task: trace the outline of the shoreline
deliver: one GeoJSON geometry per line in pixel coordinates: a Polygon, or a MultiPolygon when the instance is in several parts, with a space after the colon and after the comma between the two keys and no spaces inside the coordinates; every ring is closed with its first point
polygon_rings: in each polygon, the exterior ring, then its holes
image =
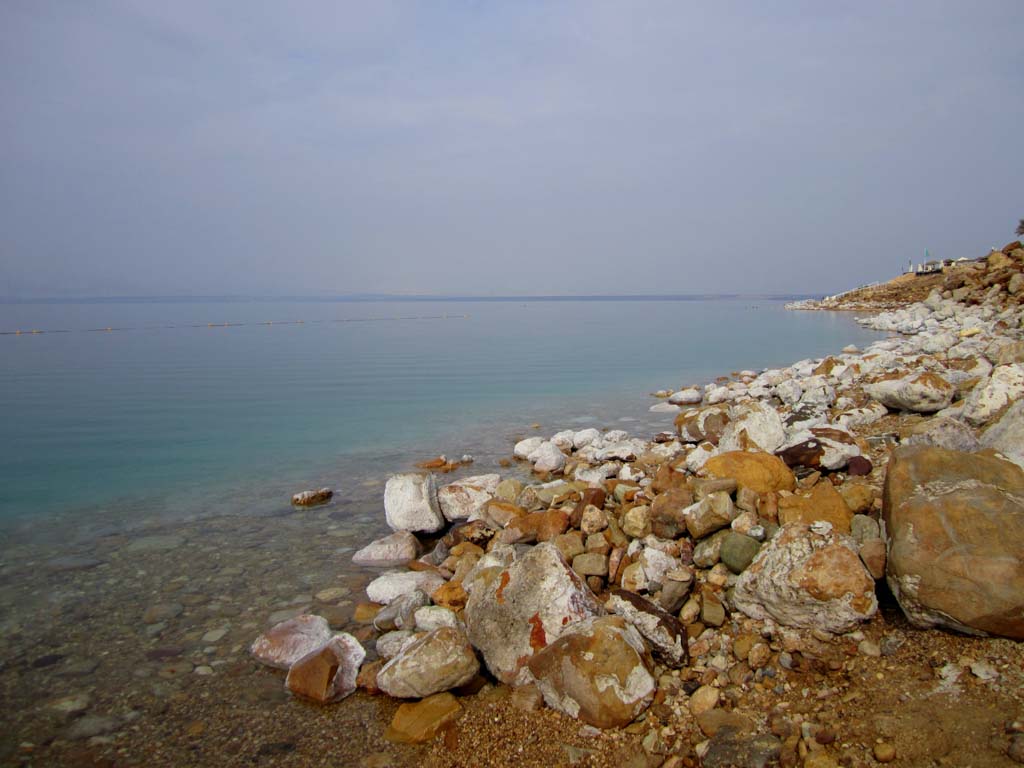
{"type": "MultiPolygon", "coordinates": [[[[681,551],[663,553],[692,571],[687,599],[697,594],[697,614],[682,625],[691,662],[679,670],[653,663],[649,671],[658,691],[633,723],[618,729],[598,730],[548,707],[537,709],[537,695],[516,694],[489,675],[458,694],[462,718],[425,746],[398,746],[383,735],[400,702],[360,691],[339,703],[321,707],[290,698],[283,691],[283,673],[271,672],[248,658],[247,647],[272,619],[307,612],[326,616],[332,631],[345,630],[371,651],[382,633],[357,618],[364,589],[381,569],[348,566],[350,555],[381,531],[381,483],[344,502],[245,521],[250,531],[239,536],[236,516],[217,516],[182,522],[175,533],[146,536],[147,544],[124,556],[117,547],[136,545],[117,533],[101,538],[105,562],[24,563],[25,571],[0,571],[8,600],[14,595],[16,578],[38,571],[53,593],[34,592],[42,607],[40,622],[58,628],[67,609],[90,626],[113,608],[109,600],[83,605],[83,595],[113,593],[115,603],[133,573],[151,595],[152,622],[139,622],[140,605],[120,605],[120,623],[137,626],[136,640],[154,683],[148,692],[117,696],[91,684],[83,702],[73,658],[48,659],[45,626],[29,632],[41,653],[27,652],[5,623],[6,650],[18,649],[0,671],[8,701],[26,701],[18,686],[38,684],[43,675],[53,677],[11,725],[20,738],[0,755],[11,764],[86,755],[120,764],[179,764],[185,754],[193,764],[250,764],[254,756],[268,765],[336,764],[341,755],[363,765],[462,765],[485,752],[489,764],[602,765],[700,765],[711,750],[741,748],[757,735],[777,740],[766,748],[794,753],[799,764],[823,756],[852,765],[874,765],[876,753],[865,732],[872,731],[904,759],[912,748],[908,723],[924,729],[927,713],[960,736],[966,731],[946,719],[955,704],[1002,701],[1006,722],[1020,720],[1020,646],[1005,640],[984,640],[912,628],[880,585],[881,611],[849,632],[791,630],[778,622],[755,619],[733,609],[726,595],[736,575],[692,565],[681,551]],[[847,723],[850,712],[868,712],[901,686],[933,696],[945,685],[960,697],[936,713],[920,710],[914,698],[899,703],[917,717],[888,730],[874,721],[847,723]],[[709,715],[693,716],[696,693],[710,688],[718,692],[709,715]],[[224,757],[242,724],[256,741],[230,759],[224,757]],[[967,656],[995,667],[997,676],[986,678],[960,663],[967,656]],[[705,610],[704,596],[721,594],[725,610],[716,628],[714,607],[705,610]],[[948,662],[940,667],[921,666],[922,649],[948,662]],[[173,629],[176,616],[191,617],[193,629],[181,634],[173,629]],[[768,661],[762,665],[748,655],[755,645],[767,647],[768,661]],[[338,726],[356,730],[348,745],[336,743],[338,726]],[[160,569],[161,558],[180,558],[183,569],[160,569]],[[225,703],[242,708],[244,720],[221,712],[225,703]],[[716,736],[723,725],[739,729],[732,741],[716,736]],[[34,741],[25,736],[27,726],[43,736],[34,741]],[[932,672],[927,681],[916,680],[924,667],[932,672]],[[959,671],[951,684],[949,663],[959,671]],[[878,672],[889,680],[871,682],[878,672]],[[740,659],[737,642],[748,651],[740,659]],[[59,585],[74,574],[74,584],[59,585]]],[[[617,463],[615,477],[599,481],[609,490],[606,517],[622,517],[629,509],[628,490],[617,501],[616,487],[636,488],[633,500],[657,481],[656,463],[641,460],[650,453],[666,464],[679,458],[699,471],[710,456],[671,455],[672,443],[622,436],[599,449],[612,451],[602,461],[594,451],[581,462],[581,447],[564,449],[562,462],[577,462],[583,473],[608,461],[617,463]],[[634,459],[614,457],[631,449],[634,459]]],[[[871,424],[850,425],[856,447],[872,463],[870,474],[796,466],[794,496],[812,492],[837,474],[844,475],[839,490],[848,485],[872,488],[868,517],[877,518],[882,465],[890,444],[883,438],[927,417],[906,417],[887,412],[871,424]]],[[[832,387],[838,400],[854,353],[846,352],[800,365],[801,392],[794,403],[813,404],[832,387]],[[819,394],[816,381],[804,388],[803,380],[827,377],[819,394]]],[[[761,402],[788,379],[771,384],[764,374],[752,372],[701,392],[701,408],[738,406],[754,390],[753,401],[761,402]]],[[[748,429],[717,435],[717,440],[756,440],[762,426],[747,418],[748,429]]],[[[127,647],[108,615],[109,630],[102,639],[130,658],[139,652],[127,647]]],[[[427,561],[419,572],[458,573],[449,555],[439,562],[427,561]]],[[[110,671],[109,652],[84,637],[81,644],[99,658],[99,669],[110,671]]],[[[577,506],[573,498],[531,500],[546,510],[577,506]]],[[[897,359],[907,349],[887,348],[885,338],[868,348],[897,359]]],[[[503,478],[526,475],[528,464],[498,470],[503,478]]],[[[530,531],[517,531],[509,545],[529,546],[530,531]]],[[[976,730],[992,720],[971,716],[965,724],[976,730]]],[[[810,425],[805,413],[782,430],[810,425]]],[[[542,511],[520,506],[521,490],[509,503],[531,514],[542,511]]],[[[623,531],[629,542],[640,541],[643,549],[658,549],[623,531]]],[[[489,517],[499,536],[510,530],[489,517]]],[[[772,511],[754,504],[755,519],[772,511]]],[[[846,413],[866,407],[854,398],[846,413]]],[[[640,591],[660,605],[660,596],[645,589],[640,591]]],[[[836,453],[853,453],[849,443],[834,449],[836,453]]],[[[477,471],[471,466],[462,472],[463,479],[477,471]]],[[[1011,743],[1013,730],[1000,743],[1011,743]]]]}

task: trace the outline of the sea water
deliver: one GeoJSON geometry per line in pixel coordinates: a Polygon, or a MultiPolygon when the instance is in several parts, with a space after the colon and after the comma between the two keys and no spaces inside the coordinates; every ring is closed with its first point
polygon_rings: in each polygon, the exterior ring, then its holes
{"type": "Polygon", "coordinates": [[[257,512],[282,505],[291,492],[326,484],[344,492],[367,471],[406,471],[416,458],[473,453],[489,461],[509,454],[515,437],[587,426],[620,427],[642,435],[670,427],[671,415],[648,413],[653,390],[701,384],[738,369],[782,365],[874,339],[845,314],[787,312],[779,301],[738,298],[710,300],[466,301],[424,302],[144,301],[0,304],[0,517],[7,520],[61,513],[81,517],[117,507],[130,514],[191,515],[224,511],[257,512]]]}

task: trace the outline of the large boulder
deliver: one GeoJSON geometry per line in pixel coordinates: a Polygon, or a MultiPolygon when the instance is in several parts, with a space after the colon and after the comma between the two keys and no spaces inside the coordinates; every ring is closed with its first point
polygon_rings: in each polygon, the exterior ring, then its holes
{"type": "Polygon", "coordinates": [[[959,420],[946,416],[936,416],[922,423],[907,427],[902,443],[909,445],[930,445],[951,450],[973,452],[981,446],[971,427],[959,420]]]}
{"type": "Polygon", "coordinates": [[[585,618],[603,614],[604,610],[592,592],[566,562],[554,543],[540,543],[521,557],[504,566],[492,566],[467,576],[467,584],[472,584],[464,615],[470,641],[481,653],[488,668],[494,676],[507,684],[523,684],[531,682],[529,670],[525,665],[534,654],[544,648],[575,622],[585,618]]]}
{"type": "Polygon", "coordinates": [[[421,698],[457,687],[470,681],[479,672],[479,661],[462,628],[440,627],[406,646],[379,671],[377,677],[377,687],[388,695],[399,698],[421,698]]]}
{"type": "Polygon", "coordinates": [[[883,496],[883,516],[888,543],[887,582],[909,620],[919,627],[942,626],[973,634],[993,634],[1024,640],[1024,469],[996,457],[951,451],[929,446],[900,447],[890,459],[883,496]]]}
{"type": "Polygon", "coordinates": [[[783,625],[839,633],[849,631],[860,622],[872,617],[877,610],[874,580],[861,561],[855,541],[832,530],[818,533],[800,522],[784,526],[776,536],[762,548],[755,560],[739,577],[733,593],[733,605],[752,618],[763,620],[772,619],[783,625]]]}
{"type": "Polygon", "coordinates": [[[445,519],[438,505],[435,481],[432,474],[404,473],[390,477],[385,486],[384,504],[387,524],[394,530],[426,532],[437,532],[445,526],[445,519]]]}
{"type": "Polygon", "coordinates": [[[361,644],[351,634],[339,633],[322,646],[299,659],[290,668],[286,677],[286,688],[295,695],[321,703],[336,701],[355,692],[357,676],[366,654],[361,644]]]}
{"type": "Polygon", "coordinates": [[[993,369],[991,376],[977,385],[966,399],[962,414],[965,421],[974,426],[981,426],[993,420],[1005,408],[1013,402],[1024,397],[1024,364],[1001,365],[993,369]]]}
{"type": "Polygon", "coordinates": [[[605,616],[583,620],[567,628],[560,637],[528,660],[529,668],[547,704],[552,708],[600,728],[622,727],[630,723],[650,705],[658,685],[651,673],[644,641],[636,629],[619,616],[605,616]]]}
{"type": "Polygon", "coordinates": [[[938,411],[949,406],[956,391],[955,387],[939,375],[931,372],[913,374],[897,379],[889,379],[866,385],[863,390],[870,397],[891,409],[927,413],[938,411]]]}
{"type": "Polygon", "coordinates": [[[333,634],[326,618],[314,615],[304,614],[275,625],[256,639],[250,649],[251,655],[262,663],[275,668],[287,669],[304,656],[323,647],[331,638],[333,634]]]}
{"type": "Polygon", "coordinates": [[[758,493],[783,490],[793,491],[797,482],[793,473],[779,457],[763,452],[733,451],[719,454],[708,459],[703,466],[704,473],[713,477],[735,479],[738,486],[748,488],[758,493]]]}
{"type": "Polygon", "coordinates": [[[396,531],[396,532],[372,542],[356,552],[352,558],[353,563],[359,565],[392,566],[402,565],[419,556],[420,552],[420,543],[413,534],[407,531],[396,531]]]}

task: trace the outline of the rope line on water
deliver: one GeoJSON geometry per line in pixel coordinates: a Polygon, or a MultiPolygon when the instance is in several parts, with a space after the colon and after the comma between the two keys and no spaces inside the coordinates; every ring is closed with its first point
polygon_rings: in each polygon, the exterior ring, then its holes
{"type": "Polygon", "coordinates": [[[35,336],[47,334],[88,333],[106,333],[151,330],[207,328],[231,328],[251,326],[321,325],[361,322],[425,321],[442,320],[462,320],[469,319],[469,315],[451,315],[445,314],[433,316],[408,316],[353,318],[345,318],[330,320],[298,320],[243,322],[230,322],[157,325],[132,327],[104,327],[75,330],[69,329],[18,329],[7,331],[0,331],[0,336],[35,336]]]}

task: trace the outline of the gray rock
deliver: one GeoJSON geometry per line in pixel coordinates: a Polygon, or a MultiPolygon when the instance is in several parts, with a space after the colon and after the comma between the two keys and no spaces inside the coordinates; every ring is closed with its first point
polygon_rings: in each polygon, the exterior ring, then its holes
{"type": "Polygon", "coordinates": [[[721,548],[725,538],[732,531],[726,530],[721,530],[698,542],[694,548],[693,557],[693,562],[697,567],[706,569],[714,566],[720,559],[721,548]]]}
{"type": "Polygon", "coordinates": [[[416,537],[408,531],[399,531],[376,540],[367,545],[355,553],[352,559],[353,563],[360,565],[367,565],[390,566],[402,565],[419,556],[420,552],[420,544],[416,537]]]}
{"type": "Polygon", "coordinates": [[[769,734],[757,734],[753,735],[740,733],[735,727],[725,726],[718,730],[710,740],[707,751],[700,764],[705,768],[766,768],[777,764],[781,751],[781,743],[779,739],[769,734]]]}
{"type": "Polygon", "coordinates": [[[1019,400],[1010,407],[997,422],[990,427],[982,434],[980,442],[983,447],[992,449],[997,451],[1013,462],[1024,468],[1024,400],[1019,400]]]}
{"type": "Polygon", "coordinates": [[[737,532],[731,531],[724,537],[720,551],[720,559],[729,569],[732,573],[739,574],[747,568],[756,556],[761,546],[759,542],[753,538],[737,532]]]}
{"type": "Polygon", "coordinates": [[[127,553],[145,553],[169,551],[177,548],[184,544],[186,540],[184,536],[171,534],[157,535],[147,536],[137,539],[129,544],[124,550],[127,553]]]}
{"type": "Polygon", "coordinates": [[[956,419],[944,416],[936,416],[923,424],[915,426],[911,435],[903,442],[908,445],[930,445],[951,450],[970,452],[978,450],[980,446],[979,442],[972,429],[962,422],[956,419]]]}
{"type": "Polygon", "coordinates": [[[377,676],[377,686],[388,695],[400,698],[421,698],[457,687],[470,681],[479,672],[479,661],[462,628],[440,627],[405,647],[381,669],[377,676]]]}
{"type": "Polygon", "coordinates": [[[391,659],[397,656],[404,648],[412,643],[416,641],[416,633],[412,630],[407,629],[403,630],[396,630],[384,633],[376,640],[375,649],[380,658],[385,659],[391,659]]]}
{"type": "Polygon", "coordinates": [[[65,737],[69,740],[83,740],[115,732],[121,727],[121,721],[117,718],[109,716],[91,715],[85,715],[72,723],[65,732],[65,737]]]}
{"type": "Polygon", "coordinates": [[[861,543],[871,539],[877,539],[880,535],[880,529],[877,521],[867,515],[859,514],[853,516],[850,523],[851,531],[851,536],[856,542],[861,543]]]}
{"type": "Polygon", "coordinates": [[[387,524],[394,530],[425,532],[436,532],[445,526],[445,519],[438,505],[434,476],[430,474],[405,473],[390,477],[385,486],[384,504],[387,524]]]}
{"type": "Polygon", "coordinates": [[[414,623],[414,615],[416,610],[429,604],[430,600],[427,594],[418,589],[400,596],[382,608],[374,618],[373,625],[378,629],[386,631],[408,628],[414,623]]]}

